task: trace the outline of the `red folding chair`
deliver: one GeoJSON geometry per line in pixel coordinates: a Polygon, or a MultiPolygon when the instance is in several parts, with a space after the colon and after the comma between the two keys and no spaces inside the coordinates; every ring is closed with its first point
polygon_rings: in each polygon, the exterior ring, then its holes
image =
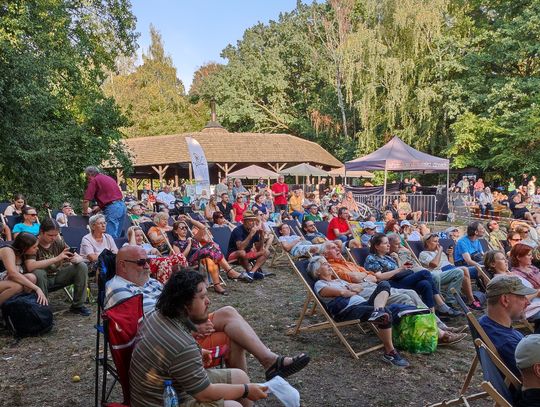
{"type": "Polygon", "coordinates": [[[143,296],[140,294],[129,298],[119,303],[105,311],[102,316],[104,324],[104,341],[103,370],[101,394],[101,406],[109,407],[130,406],[129,368],[139,324],[143,318],[143,296]],[[108,350],[110,350],[116,373],[111,375],[120,382],[122,388],[123,398],[122,404],[114,403],[106,403],[112,388],[107,393],[107,374],[112,372],[108,364],[108,350]]]}

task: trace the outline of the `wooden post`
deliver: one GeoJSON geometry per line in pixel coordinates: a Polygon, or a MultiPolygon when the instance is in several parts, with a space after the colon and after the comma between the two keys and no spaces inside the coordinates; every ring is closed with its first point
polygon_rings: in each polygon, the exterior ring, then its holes
{"type": "Polygon", "coordinates": [[[153,169],[155,170],[159,177],[159,180],[160,188],[166,172],[169,167],[169,165],[164,166],[160,165],[158,167],[152,166],[152,170],[153,169]]]}
{"type": "Polygon", "coordinates": [[[192,164],[190,163],[188,164],[189,176],[189,177],[190,182],[193,178],[193,175],[192,164]]]}
{"type": "Polygon", "coordinates": [[[119,186],[121,182],[125,180],[124,179],[123,170],[121,169],[116,169],[116,173],[117,183],[119,186]]]}
{"type": "MultiPolygon", "coordinates": [[[[230,165],[228,163],[224,163],[223,165],[216,163],[216,166],[220,168],[220,169],[224,171],[225,177],[228,177],[229,172],[231,172],[233,168],[238,164],[236,163],[234,163],[230,165]]],[[[219,173],[220,177],[221,179],[221,173],[219,173]]]]}

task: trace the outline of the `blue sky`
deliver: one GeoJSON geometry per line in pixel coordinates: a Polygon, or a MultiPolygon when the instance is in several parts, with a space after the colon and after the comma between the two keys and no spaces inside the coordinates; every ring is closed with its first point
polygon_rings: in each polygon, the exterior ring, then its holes
{"type": "Polygon", "coordinates": [[[179,76],[188,92],[195,71],[202,65],[210,61],[224,62],[219,56],[222,50],[229,44],[235,45],[237,40],[241,39],[245,30],[259,22],[266,23],[271,20],[276,20],[281,12],[287,12],[293,10],[296,6],[296,0],[152,0],[132,0],[133,12],[137,18],[137,30],[140,34],[139,41],[139,54],[149,46],[149,28],[152,23],[161,34],[164,42],[166,53],[171,56],[179,76]]]}

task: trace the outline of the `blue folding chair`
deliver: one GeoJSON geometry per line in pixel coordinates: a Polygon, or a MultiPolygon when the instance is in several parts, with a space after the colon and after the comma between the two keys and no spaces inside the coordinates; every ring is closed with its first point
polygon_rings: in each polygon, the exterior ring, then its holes
{"type": "Polygon", "coordinates": [[[366,259],[370,253],[370,249],[368,248],[351,248],[353,249],[348,249],[352,259],[357,265],[363,267],[364,264],[366,259]]]}

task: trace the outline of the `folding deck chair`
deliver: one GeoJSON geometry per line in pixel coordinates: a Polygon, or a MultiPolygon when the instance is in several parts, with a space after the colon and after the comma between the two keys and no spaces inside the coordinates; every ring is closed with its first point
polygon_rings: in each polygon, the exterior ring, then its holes
{"type": "MultiPolygon", "coordinates": [[[[287,335],[295,335],[301,332],[308,332],[317,331],[325,329],[332,329],[336,335],[353,357],[358,360],[361,356],[384,347],[381,343],[361,351],[356,351],[341,332],[340,328],[347,326],[356,325],[360,330],[362,334],[368,333],[362,328],[360,320],[355,320],[339,322],[334,321],[334,320],[324,305],[317,296],[314,291],[314,282],[307,272],[307,267],[309,260],[302,260],[293,263],[293,269],[298,275],[305,286],[307,291],[307,297],[300,315],[295,327],[288,330],[287,335]],[[312,304],[320,309],[320,314],[324,317],[325,321],[323,322],[302,326],[302,323],[308,313],[309,306],[312,304]]],[[[371,324],[372,329],[376,331],[376,327],[371,324]]]]}
{"type": "Polygon", "coordinates": [[[350,257],[356,265],[363,267],[364,264],[366,259],[370,253],[370,252],[369,248],[354,248],[350,249],[347,249],[350,257]]]}
{"type": "Polygon", "coordinates": [[[319,221],[314,223],[318,231],[326,236],[328,231],[329,223],[328,221],[319,221]]]}
{"type": "Polygon", "coordinates": [[[64,227],[60,229],[60,233],[65,243],[70,247],[77,248],[77,251],[80,250],[81,243],[83,237],[89,233],[89,230],[86,228],[64,227]]]}

